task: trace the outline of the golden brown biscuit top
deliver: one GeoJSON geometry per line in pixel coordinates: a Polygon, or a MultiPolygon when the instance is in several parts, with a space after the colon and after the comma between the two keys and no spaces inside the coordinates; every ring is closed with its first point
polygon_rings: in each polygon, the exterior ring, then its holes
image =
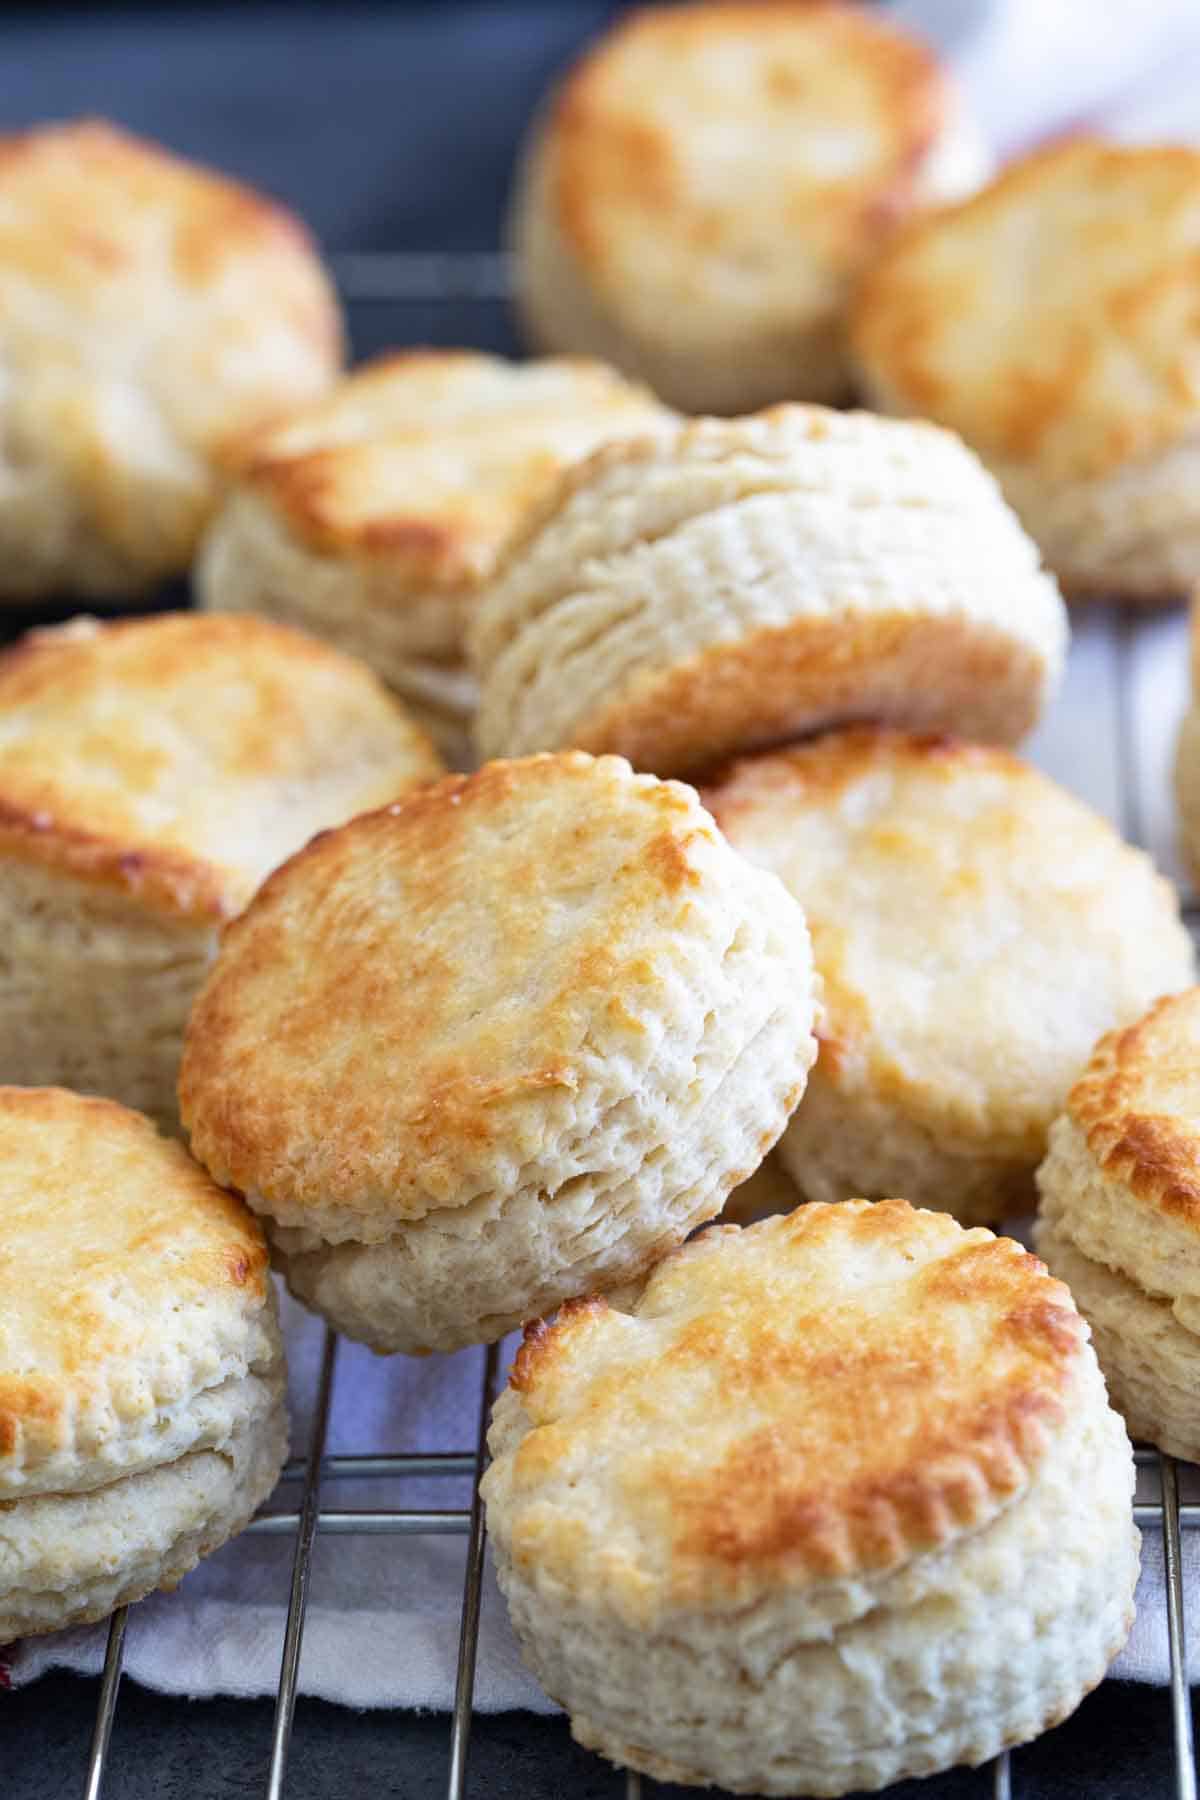
{"type": "Polygon", "coordinates": [[[829,283],[857,264],[885,225],[910,204],[924,155],[942,128],[948,95],[931,53],[869,13],[840,4],[766,2],[649,7],[623,19],[582,59],[561,90],[547,128],[557,223],[594,284],[628,307],[643,293],[658,308],[668,292],[683,304],[735,308],[749,301],[794,319],[798,305],[829,304],[829,283]]]}
{"type": "Polygon", "coordinates": [[[150,1120],[111,1101],[50,1089],[0,1088],[0,1493],[11,1474],[68,1450],[73,1438],[104,1439],[105,1419],[112,1433],[151,1421],[156,1410],[211,1386],[254,1356],[259,1344],[257,1322],[268,1302],[268,1257],[260,1226],[244,1205],[216,1185],[177,1142],[159,1136],[150,1120]]]}
{"type": "Polygon", "coordinates": [[[675,417],[644,388],[627,381],[601,363],[579,358],[551,358],[522,363],[468,351],[415,351],[379,358],[348,375],[329,396],[251,445],[242,477],[250,490],[264,497],[316,549],[383,560],[395,574],[414,583],[454,589],[485,578],[513,528],[565,468],[606,441],[670,424],[675,417]]]}
{"type": "Polygon", "coordinates": [[[1170,885],[1098,815],[1032,767],[1003,751],[939,738],[866,728],[831,733],[813,742],[740,762],[703,795],[729,840],[752,861],[777,873],[805,909],[825,990],[818,1073],[846,1091],[865,1088],[940,1131],[960,1131],[973,1143],[984,1133],[1004,1155],[1038,1158],[1049,1118],[1062,1102],[1064,1068],[1078,1067],[1114,1018],[1137,1016],[1150,996],[1192,980],[1192,950],[1170,885]]]}
{"type": "Polygon", "coordinates": [[[691,789],[634,773],[623,759],[566,752],[486,765],[475,776],[456,776],[319,838],[272,876],[230,930],[189,1022],[180,1081],[181,1112],[196,1153],[210,1170],[287,1225],[316,1223],[325,1236],[384,1237],[397,1221],[467,1204],[481,1193],[562,1177],[562,1169],[598,1130],[602,1094],[616,1105],[661,1040],[663,1015],[702,980],[713,943],[727,944],[742,914],[734,859],[691,789]]]}
{"type": "Polygon", "coordinates": [[[1103,1036],[1067,1101],[1067,1113],[1085,1134],[1089,1148],[1105,1173],[1126,1184],[1139,1200],[1200,1231],[1200,988],[1163,998],[1136,1024],[1103,1036]]]}
{"type": "Polygon", "coordinates": [[[894,1200],[806,1206],[750,1227],[713,1227],[662,1261],[627,1312],[598,1299],[567,1304],[554,1323],[529,1326],[492,1431],[495,1462],[484,1483],[488,1505],[503,1510],[506,1547],[516,1563],[584,1599],[597,1589],[633,1623],[748,1604],[761,1594],[862,1574],[881,1574],[981,1526],[1024,1489],[1066,1416],[1086,1355],[1086,1330],[1067,1289],[1015,1243],[894,1200]]]}
{"type": "Polygon", "coordinates": [[[321,391],[341,361],[341,332],[336,302],[305,227],[287,211],[254,192],[103,122],[90,120],[0,137],[0,342],[20,386],[11,404],[53,426],[85,463],[99,456],[110,437],[137,437],[143,457],[169,466],[185,453],[164,434],[164,423],[187,448],[212,452],[224,440],[321,391]]]}
{"type": "Polygon", "coordinates": [[[31,861],[116,890],[148,908],[193,918],[221,918],[240,909],[264,875],[315,832],[439,775],[442,765],[425,737],[365,666],[298,632],[260,618],[182,613],[104,624],[88,619],[30,634],[0,656],[0,855],[31,861]]]}
{"type": "Polygon", "coordinates": [[[854,352],[893,410],[912,410],[954,427],[991,461],[1030,465],[1055,480],[1090,479],[1171,445],[1195,430],[1200,407],[1200,321],[1194,301],[1200,262],[1200,151],[1181,147],[1129,147],[1083,139],[1053,145],[1012,166],[976,197],[902,229],[864,280],[852,329],[854,352]]]}

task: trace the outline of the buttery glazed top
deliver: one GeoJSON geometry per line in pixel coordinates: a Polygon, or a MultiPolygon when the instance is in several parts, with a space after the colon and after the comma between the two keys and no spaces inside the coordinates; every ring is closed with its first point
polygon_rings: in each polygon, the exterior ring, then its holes
{"type": "Polygon", "coordinates": [[[761,2],[648,7],[623,18],[579,63],[558,94],[542,151],[550,160],[555,219],[573,254],[611,305],[656,337],[668,326],[688,335],[689,307],[795,318],[798,310],[824,309],[885,228],[913,204],[924,161],[944,125],[949,95],[931,53],[868,12],[838,4],[761,2]],[[664,317],[661,309],[668,296],[685,310],[664,317]]]}
{"type": "Polygon", "coordinates": [[[237,912],[266,873],[318,830],[386,801],[442,771],[432,746],[365,666],[293,630],[262,619],[179,613],[101,624],[89,619],[29,634],[0,656],[0,856],[36,863],[121,893],[147,908],[181,917],[217,919],[237,912]]]}
{"type": "MultiPolygon", "coordinates": [[[[400,1222],[518,1187],[556,1186],[614,1158],[624,1167],[661,1148],[658,1139],[625,1146],[630,1096],[661,1067],[681,1060],[680,1082],[701,1079],[684,1046],[702,1042],[709,1009],[736,1006],[723,964],[765,881],[729,849],[690,788],[634,773],[622,759],[567,752],[486,764],[475,776],[456,776],[320,837],[275,873],[224,936],[218,958],[190,1016],[180,1080],[181,1113],[196,1153],[217,1178],[238,1187],[282,1224],[370,1242],[392,1235],[400,1222]]],[[[801,912],[795,908],[796,980],[811,981],[801,912]]]]}
{"type": "Polygon", "coordinates": [[[703,796],[724,832],[745,856],[778,874],[806,911],[824,991],[825,1011],[816,1077],[848,1089],[863,1085],[935,1130],[986,1136],[997,1151],[1036,1162],[1069,1080],[1113,1019],[1136,1017],[1151,997],[1192,980],[1193,954],[1175,894],[1144,854],[1125,844],[1106,821],[1032,767],[1002,750],[894,731],[860,728],[738,763],[703,796]]]}
{"type": "Polygon", "coordinates": [[[993,464],[1026,464],[1054,480],[1087,480],[1171,446],[1195,431],[1200,410],[1200,319],[1194,302],[1200,255],[1200,151],[1183,147],[1133,147],[1080,139],[1050,146],[1011,166],[976,197],[908,225],[892,240],[863,282],[852,330],[853,348],[874,393],[890,410],[921,413],[956,429],[993,464]]]}
{"type": "Polygon", "coordinates": [[[1026,1487],[1068,1413],[1088,1353],[1085,1328],[1066,1288],[1016,1244],[895,1200],[807,1206],[747,1228],[713,1227],[660,1263],[627,1311],[599,1299],[568,1303],[553,1324],[530,1325],[491,1430],[494,1461],[483,1485],[491,1520],[502,1528],[506,1553],[534,1579],[563,1585],[582,1606],[595,1593],[632,1623],[658,1623],[673,1614],[741,1607],[781,1588],[808,1589],[835,1578],[885,1573],[984,1524],[1026,1487]]]}
{"type": "Polygon", "coordinates": [[[1067,1114],[1085,1134],[1088,1146],[1105,1173],[1123,1182],[1141,1202],[1172,1216],[1175,1222],[1200,1232],[1200,987],[1161,999],[1141,1021],[1103,1037],[1067,1100],[1067,1114]]]}

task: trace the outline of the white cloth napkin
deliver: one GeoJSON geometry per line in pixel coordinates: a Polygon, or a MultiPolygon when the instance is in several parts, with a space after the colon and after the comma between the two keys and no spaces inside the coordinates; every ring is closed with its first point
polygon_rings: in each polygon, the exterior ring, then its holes
{"type": "MultiPolygon", "coordinates": [[[[902,0],[893,11],[945,49],[1000,157],[1046,136],[1085,124],[1134,139],[1200,136],[1200,5],[1186,0],[1014,0],[902,0]]],[[[316,1548],[300,1679],[302,1691],[348,1705],[449,1707],[453,1695],[465,1553],[463,1537],[322,1537],[316,1548]]],[[[131,1612],[125,1664],[128,1675],[150,1688],[184,1695],[273,1693],[277,1681],[292,1556],[292,1540],[254,1535],[231,1544],[188,1577],[176,1594],[153,1596],[131,1612]]],[[[331,1453],[470,1449],[477,1425],[482,1352],[421,1361],[376,1359],[358,1346],[341,1345],[327,1451],[331,1453]]],[[[1079,632],[1065,695],[1034,743],[1037,759],[1103,809],[1114,810],[1115,780],[1095,740],[1094,695],[1111,655],[1100,621],[1079,632]]],[[[489,1570],[482,1611],[475,1703],[483,1710],[553,1710],[522,1666],[489,1570]]],[[[1168,1678],[1161,1545],[1157,1532],[1146,1533],[1138,1622],[1115,1675],[1160,1683],[1168,1678]]],[[[103,1627],[65,1632],[0,1652],[0,1680],[20,1684],[55,1666],[94,1673],[103,1659],[103,1627]]],[[[461,1479],[326,1486],[325,1505],[467,1507],[470,1483],[461,1479]]],[[[292,1371],[293,1449],[305,1450],[321,1343],[319,1323],[289,1302],[284,1309],[292,1371]]],[[[1188,1591],[1200,1602],[1200,1533],[1187,1533],[1183,1550],[1188,1591]]],[[[1178,622],[1158,668],[1183,672],[1186,662],[1178,622]]],[[[1158,719],[1177,712],[1181,695],[1156,694],[1153,710],[1158,719]]],[[[1192,1680],[1200,1679],[1200,1613],[1190,1656],[1192,1680]]],[[[299,1504],[299,1484],[284,1489],[274,1507],[299,1504]]],[[[1156,791],[1149,808],[1157,818],[1164,810],[1156,791]]]]}

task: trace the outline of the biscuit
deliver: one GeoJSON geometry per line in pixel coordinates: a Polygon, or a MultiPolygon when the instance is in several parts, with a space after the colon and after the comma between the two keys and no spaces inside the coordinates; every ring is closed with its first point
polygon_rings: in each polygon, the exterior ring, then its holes
{"type": "Polygon", "coordinates": [[[1002,750],[909,734],[857,729],[737,764],[703,794],[728,840],[751,861],[778,874],[805,909],[824,995],[818,1058],[805,1098],[780,1145],[780,1157],[806,1198],[822,1202],[905,1191],[915,1204],[942,1209],[973,1225],[1031,1209],[1047,1132],[1100,1032],[1136,1019],[1155,997],[1194,980],[1192,949],[1172,887],[1098,815],[1040,773],[1002,750]]]}
{"type": "Polygon", "coordinates": [[[597,1298],[565,1307],[555,1323],[531,1326],[491,1425],[492,1465],[481,1482],[498,1575],[525,1658],[585,1745],[661,1781],[717,1785],[737,1793],[836,1796],[988,1758],[1065,1717],[1103,1676],[1131,1624],[1140,1543],[1132,1519],[1133,1458],[1068,1291],[1018,1245],[896,1201],[807,1206],[747,1228],[715,1226],[666,1259],[624,1310],[597,1298]]]}
{"type": "Polygon", "coordinates": [[[484,596],[472,628],[472,652],[482,683],[476,738],[485,757],[572,745],[594,752],[613,751],[661,775],[689,772],[719,757],[776,743],[831,724],[869,718],[1011,742],[1032,728],[1057,679],[1067,639],[1065,615],[1057,590],[987,474],[952,435],[927,426],[790,405],[737,421],[700,420],[657,442],[609,446],[568,477],[484,596]]]}
{"type": "Polygon", "coordinates": [[[51,1089],[0,1087],[0,1149],[6,1169],[4,1255],[0,1278],[0,1641],[91,1620],[180,1577],[245,1523],[276,1481],[286,1450],[283,1351],[263,1234],[247,1207],[214,1184],[178,1143],[160,1137],[149,1120],[113,1102],[51,1089]]]}
{"type": "Polygon", "coordinates": [[[342,1330],[382,1351],[449,1350],[492,1339],[574,1295],[627,1282],[717,1211],[781,1134],[814,1057],[812,959],[801,912],[781,886],[731,852],[690,789],[634,774],[622,760],[571,753],[484,766],[322,836],[273,875],[230,929],[189,1021],[180,1081],[181,1112],[195,1153],[220,1182],[237,1187],[262,1216],[292,1290],[342,1330]]]}
{"type": "Polygon", "coordinates": [[[323,391],[341,366],[341,329],[335,297],[305,228],[287,211],[251,191],[99,121],[83,121],[0,138],[0,360],[6,372],[0,411],[0,602],[23,602],[63,593],[126,598],[184,571],[216,499],[225,460],[242,434],[323,391]]]}
{"type": "Polygon", "coordinates": [[[908,226],[894,238],[863,282],[851,328],[851,344],[868,398],[886,411],[927,416],[955,429],[986,460],[1067,591],[1152,603],[1179,596],[1200,581],[1200,447],[1199,322],[1195,314],[1194,215],[1200,191],[1200,151],[1182,147],[1132,147],[1075,138],[1039,151],[1011,167],[973,199],[908,226]]]}
{"type": "Polygon", "coordinates": [[[56,1084],[111,1094],[172,1128],[177,1118],[174,1091],[186,1012],[213,954],[220,925],[242,907],[265,874],[317,831],[439,775],[440,764],[427,740],[364,666],[296,632],[264,620],[175,614],[101,625],[90,619],[30,634],[0,656],[0,926],[0,1079],[29,1085],[56,1084]]]}
{"type": "Polygon", "coordinates": [[[1037,1176],[1042,1204],[1035,1232],[1040,1252],[1069,1286],[1089,1323],[1114,1404],[1124,1414],[1132,1434],[1190,1462],[1200,1460],[1200,1105],[1200,988],[1162,1000],[1138,1023],[1103,1037],[1051,1130],[1049,1152],[1037,1176]]]}
{"type": "Polygon", "coordinates": [[[649,395],[599,363],[567,358],[520,364],[475,352],[422,350],[381,357],[352,372],[332,393],[260,438],[205,540],[195,575],[201,605],[213,609],[264,613],[304,627],[363,657],[390,685],[440,719],[463,719],[474,709],[474,687],[462,666],[464,629],[478,586],[490,576],[508,535],[567,465],[613,437],[648,432],[673,417],[649,395]]]}
{"type": "Polygon", "coordinates": [[[646,7],[621,20],[583,57],[536,120],[520,160],[510,219],[518,308],[527,337],[540,349],[598,354],[646,381],[663,397],[688,412],[740,413],[787,398],[841,401],[850,389],[843,320],[855,279],[896,223],[922,204],[968,192],[986,174],[987,156],[931,53],[872,11],[808,2],[803,4],[712,4],[646,7]]]}

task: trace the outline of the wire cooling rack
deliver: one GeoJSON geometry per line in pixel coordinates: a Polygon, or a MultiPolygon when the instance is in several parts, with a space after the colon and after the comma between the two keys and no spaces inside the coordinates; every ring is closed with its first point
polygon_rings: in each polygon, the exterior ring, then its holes
{"type": "MultiPolygon", "coordinates": [[[[455,1697],[447,1735],[446,1800],[480,1800],[490,1792],[485,1770],[472,1781],[468,1769],[486,1532],[477,1486],[486,1464],[486,1426],[499,1375],[497,1347],[484,1355],[475,1443],[455,1453],[379,1452],[325,1455],[339,1337],[325,1330],[307,1456],[290,1461],[271,1500],[247,1528],[250,1533],[289,1537],[294,1543],[289,1603],[283,1639],[265,1796],[270,1800],[302,1794],[302,1785],[287,1778],[313,1551],[318,1535],[463,1536],[466,1544],[455,1697]],[[471,1476],[472,1505],[460,1509],[339,1508],[322,1505],[323,1484],[337,1481],[369,1495],[372,1482],[471,1476]]],[[[1034,743],[1042,761],[1120,820],[1129,841],[1151,847],[1160,862],[1170,863],[1162,777],[1171,706],[1160,704],[1163,673],[1178,675],[1178,630],[1167,644],[1159,624],[1101,609],[1080,619],[1069,685],[1076,684],[1075,703],[1095,712],[1095,730],[1087,734],[1084,762],[1063,770],[1064,750],[1052,733],[1034,743]]],[[[508,269],[500,255],[348,255],[334,262],[358,355],[402,343],[471,344],[481,348],[513,350],[507,312],[508,269]]],[[[1180,1468],[1172,1458],[1138,1447],[1135,1517],[1144,1534],[1143,1555],[1161,1555],[1164,1567],[1176,1800],[1197,1800],[1197,1779],[1186,1655],[1187,1622],[1182,1567],[1182,1532],[1200,1528],[1200,1501],[1181,1498],[1180,1468]]],[[[83,1785],[85,1800],[112,1800],[105,1783],[121,1680],[128,1608],[112,1615],[83,1785]]],[[[961,1770],[963,1800],[1021,1800],[1020,1751],[1003,1755],[982,1771],[961,1770]]],[[[633,1773],[612,1773],[613,1800],[649,1800],[659,1787],[633,1773]]],[[[1194,935],[1200,930],[1200,904],[1186,909],[1194,935]]]]}

